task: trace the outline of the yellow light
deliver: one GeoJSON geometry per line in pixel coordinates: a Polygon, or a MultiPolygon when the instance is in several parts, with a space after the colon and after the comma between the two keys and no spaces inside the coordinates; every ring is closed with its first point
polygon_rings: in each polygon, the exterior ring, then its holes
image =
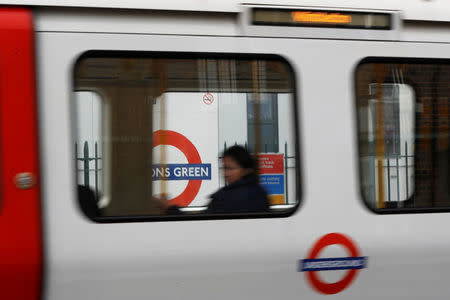
{"type": "Polygon", "coordinates": [[[322,23],[331,24],[329,23],[336,24],[347,24],[352,22],[352,18],[351,15],[346,15],[338,13],[311,12],[296,11],[291,13],[293,21],[297,22],[308,23],[322,23]]]}

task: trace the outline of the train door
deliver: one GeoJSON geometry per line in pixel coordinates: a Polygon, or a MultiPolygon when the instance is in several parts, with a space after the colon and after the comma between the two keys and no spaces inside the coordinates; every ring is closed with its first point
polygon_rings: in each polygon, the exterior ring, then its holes
{"type": "Polygon", "coordinates": [[[6,299],[40,299],[41,295],[42,267],[42,248],[38,158],[39,157],[37,131],[34,61],[34,36],[32,15],[29,10],[16,8],[12,9],[2,8],[0,12],[0,141],[1,160],[0,169],[1,174],[0,193],[0,283],[2,297],[6,299]]]}
{"type": "MultiPolygon", "coordinates": [[[[134,12],[148,30],[157,30],[176,23],[177,35],[82,32],[50,28],[60,17],[43,14],[39,17],[38,37],[38,61],[42,115],[43,153],[49,163],[43,166],[42,171],[48,184],[44,190],[48,260],[46,295],[47,299],[136,299],[151,298],[184,299],[275,298],[280,292],[279,285],[297,289],[297,259],[293,260],[295,239],[291,239],[298,220],[293,214],[299,204],[300,190],[296,88],[299,79],[294,71],[296,55],[288,41],[280,39],[270,50],[260,39],[255,46],[252,39],[238,39],[228,36],[185,36],[180,33],[192,30],[183,23],[198,22],[193,14],[187,22],[183,13],[173,13],[162,24],[148,27],[158,12],[134,12]],[[223,185],[221,153],[236,143],[260,154],[271,205],[270,211],[231,211],[227,208],[213,213],[207,212],[209,196],[223,185]],[[151,199],[165,192],[167,196],[181,210],[172,215],[160,214],[151,199]],[[77,189],[86,191],[82,204],[92,200],[98,205],[93,211],[80,204],[77,189]],[[157,148],[168,144],[164,163],[157,148]],[[265,127],[267,135],[255,133],[255,127],[265,127]]],[[[124,21],[120,14],[112,12],[103,26],[115,26],[124,21]]],[[[79,24],[77,12],[60,24],[65,28],[79,24]]],[[[85,26],[98,21],[93,17],[85,26]]],[[[214,28],[203,25],[203,30],[214,28]]]]}

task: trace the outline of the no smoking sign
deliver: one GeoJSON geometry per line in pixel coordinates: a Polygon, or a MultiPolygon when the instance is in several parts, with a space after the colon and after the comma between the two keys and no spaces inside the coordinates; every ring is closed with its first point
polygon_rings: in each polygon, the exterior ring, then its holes
{"type": "Polygon", "coordinates": [[[204,94],[202,98],[204,103],[207,105],[211,105],[214,101],[214,97],[211,93],[207,93],[205,94],[204,94]]]}

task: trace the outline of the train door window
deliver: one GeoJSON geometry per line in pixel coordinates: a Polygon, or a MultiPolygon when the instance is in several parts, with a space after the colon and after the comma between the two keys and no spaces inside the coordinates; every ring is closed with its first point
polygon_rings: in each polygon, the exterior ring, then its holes
{"type": "Polygon", "coordinates": [[[361,62],[356,71],[356,102],[358,109],[358,128],[360,175],[362,195],[367,205],[378,212],[397,212],[446,210],[450,208],[450,104],[449,93],[450,71],[448,61],[437,60],[398,59],[394,60],[372,58],[361,62]]]}
{"type": "Polygon", "coordinates": [[[74,75],[74,110],[76,114],[76,148],[77,174],[80,206],[92,208],[86,214],[96,221],[105,222],[150,220],[215,218],[230,217],[287,216],[297,207],[299,193],[298,142],[296,138],[296,125],[293,74],[288,64],[277,56],[159,54],[135,52],[112,53],[95,51],[84,54],[76,63],[74,75]],[[251,158],[246,162],[241,160],[242,156],[251,158]]]}

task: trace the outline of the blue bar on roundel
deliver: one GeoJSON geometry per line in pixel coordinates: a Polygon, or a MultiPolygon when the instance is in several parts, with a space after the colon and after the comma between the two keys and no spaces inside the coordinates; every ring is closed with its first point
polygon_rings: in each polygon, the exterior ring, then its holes
{"type": "Polygon", "coordinates": [[[154,181],[163,179],[166,180],[211,180],[211,164],[154,164],[152,167],[152,180],[154,181]]]}
{"type": "Polygon", "coordinates": [[[367,264],[367,257],[342,257],[338,258],[332,258],[310,259],[304,259],[299,261],[299,272],[314,271],[338,270],[359,269],[365,268],[367,264]]]}

